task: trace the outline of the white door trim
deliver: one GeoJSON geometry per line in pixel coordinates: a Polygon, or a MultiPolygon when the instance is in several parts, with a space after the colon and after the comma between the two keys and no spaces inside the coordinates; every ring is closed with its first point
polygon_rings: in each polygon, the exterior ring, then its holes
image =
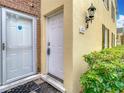
{"type": "Polygon", "coordinates": [[[64,13],[63,9],[62,9],[58,11],[53,13],[46,16],[46,19],[56,15],[62,13],[64,13]]]}
{"type": "MultiPolygon", "coordinates": [[[[1,78],[2,74],[2,50],[1,45],[0,46],[0,86],[2,83],[2,76],[1,78]]],[[[2,32],[2,21],[1,23],[2,17],[1,18],[2,14],[2,10],[0,8],[0,44],[1,44],[2,40],[1,42],[2,38],[2,34],[1,36],[2,32]]]]}
{"type": "Polygon", "coordinates": [[[66,89],[64,88],[64,84],[58,81],[52,77],[48,75],[45,75],[41,74],[41,78],[48,83],[63,93],[66,93],[66,89]]]}
{"type": "Polygon", "coordinates": [[[37,65],[36,67],[37,63],[36,65],[37,59],[36,61],[37,57],[36,59],[37,55],[36,50],[37,49],[36,42],[37,38],[36,40],[36,33],[37,29],[36,31],[36,26],[37,20],[36,22],[36,17],[32,16],[30,16],[26,14],[11,10],[6,8],[2,8],[2,43],[5,43],[5,47],[6,45],[6,13],[10,13],[19,15],[32,20],[33,24],[32,22],[33,28],[33,58],[34,56],[33,61],[33,72],[30,73],[26,75],[20,77],[14,78],[16,79],[7,80],[6,73],[5,75],[6,71],[6,60],[5,62],[6,58],[6,48],[3,52],[2,50],[2,70],[3,68],[2,73],[2,80],[3,84],[6,84],[19,79],[22,78],[26,77],[30,75],[36,74],[37,70],[37,65]]]}
{"type": "Polygon", "coordinates": [[[0,93],[3,92],[4,92],[11,89],[19,86],[25,84],[34,80],[40,79],[41,78],[41,74],[35,74],[37,75],[33,75],[20,80],[13,82],[12,83],[0,86],[0,93]]]}
{"type": "MultiPolygon", "coordinates": [[[[47,16],[46,17],[46,72],[48,75],[49,71],[49,57],[48,59],[49,56],[47,54],[48,42],[49,42],[48,33],[49,33],[48,30],[47,26],[48,24],[48,20],[49,18],[62,13],[64,14],[64,11],[62,10],[60,10],[47,16]]],[[[64,18],[63,17],[63,19],[64,19],[64,18]]],[[[63,32],[64,34],[64,31],[63,32]]],[[[63,38],[64,40],[64,37],[63,38]]],[[[63,61],[63,63],[64,63],[64,62],[63,61]]]]}

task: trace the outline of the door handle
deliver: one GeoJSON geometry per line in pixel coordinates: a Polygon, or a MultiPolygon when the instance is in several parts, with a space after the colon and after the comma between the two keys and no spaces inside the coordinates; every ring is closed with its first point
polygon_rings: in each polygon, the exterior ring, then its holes
{"type": "Polygon", "coordinates": [[[4,42],[3,44],[2,42],[2,50],[5,50],[5,46],[6,47],[4,42]]]}
{"type": "Polygon", "coordinates": [[[50,48],[48,48],[47,50],[47,54],[49,57],[50,53],[50,48]]]}

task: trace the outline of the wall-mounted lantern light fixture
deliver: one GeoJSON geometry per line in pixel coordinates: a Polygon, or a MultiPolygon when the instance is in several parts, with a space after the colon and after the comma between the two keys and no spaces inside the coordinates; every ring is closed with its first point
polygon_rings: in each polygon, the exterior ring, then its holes
{"type": "Polygon", "coordinates": [[[88,14],[90,15],[85,17],[87,18],[85,18],[87,26],[85,27],[88,28],[89,26],[89,22],[90,20],[92,24],[92,20],[94,19],[94,16],[96,9],[93,5],[92,3],[91,5],[88,9],[88,14]]]}

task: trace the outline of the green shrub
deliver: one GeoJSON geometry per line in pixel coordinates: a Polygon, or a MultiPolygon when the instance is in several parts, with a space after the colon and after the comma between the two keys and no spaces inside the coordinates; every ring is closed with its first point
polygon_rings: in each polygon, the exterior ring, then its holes
{"type": "Polygon", "coordinates": [[[81,76],[80,81],[82,88],[83,86],[84,92],[85,93],[121,93],[124,89],[124,61],[123,63],[124,59],[124,46],[117,46],[119,47],[115,47],[110,49],[105,49],[100,52],[93,52],[89,54],[84,56],[85,60],[89,65],[89,70],[85,73],[82,75],[81,76]]]}

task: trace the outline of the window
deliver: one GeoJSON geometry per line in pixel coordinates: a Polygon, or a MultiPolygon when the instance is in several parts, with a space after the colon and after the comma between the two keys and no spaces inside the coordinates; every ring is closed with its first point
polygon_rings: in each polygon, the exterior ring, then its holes
{"type": "Polygon", "coordinates": [[[111,16],[113,20],[114,22],[115,20],[115,9],[112,1],[111,3],[111,16]]]}
{"type": "Polygon", "coordinates": [[[109,9],[109,0],[103,0],[105,6],[108,11],[109,9]]]}
{"type": "Polygon", "coordinates": [[[121,38],[121,45],[124,45],[124,35],[122,35],[121,38]]]}
{"type": "Polygon", "coordinates": [[[112,36],[111,42],[111,46],[114,47],[115,47],[115,34],[113,32],[112,34],[111,38],[112,36]]]}
{"type": "Polygon", "coordinates": [[[106,28],[105,25],[102,25],[102,48],[104,49],[105,48],[109,48],[109,29],[106,28]]]}

